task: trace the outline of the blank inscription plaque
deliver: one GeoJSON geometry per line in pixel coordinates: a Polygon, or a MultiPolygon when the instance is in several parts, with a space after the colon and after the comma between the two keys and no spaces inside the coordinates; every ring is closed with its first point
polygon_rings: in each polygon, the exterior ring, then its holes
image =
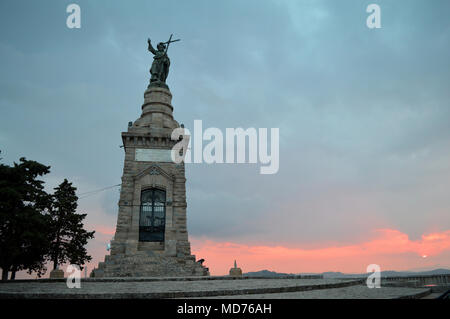
{"type": "Polygon", "coordinates": [[[163,149],[136,149],[135,152],[135,161],[154,162],[172,162],[171,155],[171,150],[163,149]]]}

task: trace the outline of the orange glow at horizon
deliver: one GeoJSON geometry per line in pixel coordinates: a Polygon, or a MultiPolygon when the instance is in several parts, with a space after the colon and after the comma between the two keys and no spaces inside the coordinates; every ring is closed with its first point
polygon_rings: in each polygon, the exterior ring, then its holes
{"type": "MultiPolygon", "coordinates": [[[[368,264],[379,264],[383,270],[406,270],[416,267],[423,267],[425,262],[433,262],[432,257],[437,257],[444,253],[450,253],[450,230],[442,232],[423,235],[420,240],[414,241],[409,239],[408,235],[393,229],[378,229],[374,239],[355,244],[342,246],[336,245],[313,249],[305,249],[300,246],[296,247],[253,245],[240,244],[229,242],[220,242],[202,238],[190,237],[192,253],[196,255],[196,259],[205,258],[205,265],[210,268],[211,275],[226,275],[236,259],[243,272],[256,271],[265,269],[279,272],[294,273],[317,273],[329,271],[337,271],[349,273],[364,273],[368,264]]],[[[450,260],[444,258],[445,265],[450,267],[450,260]]]]}
{"type": "MultiPolygon", "coordinates": [[[[205,265],[210,268],[211,275],[226,275],[236,259],[237,265],[245,272],[268,270],[287,273],[319,273],[329,271],[337,271],[345,273],[365,273],[368,264],[379,264],[382,270],[394,270],[403,271],[415,268],[430,267],[436,268],[436,263],[442,268],[450,269],[450,230],[422,235],[420,239],[415,241],[409,239],[408,235],[393,229],[380,229],[375,232],[376,236],[369,240],[349,245],[325,244],[319,248],[308,249],[301,246],[263,245],[254,245],[215,241],[207,238],[190,236],[191,249],[197,260],[201,258],[205,258],[205,265]]],[[[89,272],[110,253],[106,251],[106,244],[112,239],[115,228],[97,225],[89,228],[96,230],[95,237],[88,245],[88,253],[94,258],[87,264],[89,272]]],[[[22,271],[16,276],[20,279],[35,278],[22,271]]],[[[48,277],[48,271],[44,277],[48,277]]]]}

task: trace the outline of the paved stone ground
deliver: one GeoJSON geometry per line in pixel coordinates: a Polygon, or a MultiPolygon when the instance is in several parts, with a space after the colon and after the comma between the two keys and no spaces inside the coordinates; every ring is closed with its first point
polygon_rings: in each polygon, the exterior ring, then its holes
{"type": "Polygon", "coordinates": [[[354,280],[326,279],[245,279],[243,280],[225,280],[159,281],[115,281],[107,282],[82,281],[80,289],[68,289],[65,282],[40,282],[36,281],[5,283],[0,283],[0,298],[9,298],[13,297],[22,298],[161,298],[184,297],[198,297],[255,293],[262,294],[272,292],[294,291],[338,287],[357,284],[358,282],[354,280]]]}
{"type": "Polygon", "coordinates": [[[370,289],[361,284],[362,280],[346,279],[307,279],[291,278],[243,279],[219,278],[209,277],[209,280],[190,278],[135,278],[120,278],[97,280],[82,280],[80,289],[69,289],[64,280],[56,281],[19,281],[7,283],[0,283],[0,298],[81,298],[85,299],[96,298],[198,298],[277,299],[383,299],[412,297],[419,298],[429,294],[429,288],[399,287],[384,287],[377,289],[370,289]]]}
{"type": "Polygon", "coordinates": [[[348,287],[306,291],[302,291],[286,293],[257,294],[249,295],[222,296],[212,297],[206,297],[204,298],[225,299],[229,298],[236,299],[392,299],[409,297],[412,298],[423,297],[421,296],[426,295],[429,289],[419,288],[384,287],[376,289],[370,289],[364,285],[357,285],[348,287]]]}

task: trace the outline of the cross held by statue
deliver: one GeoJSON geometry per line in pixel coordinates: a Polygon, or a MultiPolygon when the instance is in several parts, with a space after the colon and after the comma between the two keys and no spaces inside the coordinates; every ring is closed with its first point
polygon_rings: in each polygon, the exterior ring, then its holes
{"type": "Polygon", "coordinates": [[[165,52],[167,53],[168,48],[170,43],[176,42],[182,40],[180,39],[172,40],[173,33],[172,35],[171,33],[169,40],[166,42],[163,43],[166,44],[166,48],[165,52]]]}

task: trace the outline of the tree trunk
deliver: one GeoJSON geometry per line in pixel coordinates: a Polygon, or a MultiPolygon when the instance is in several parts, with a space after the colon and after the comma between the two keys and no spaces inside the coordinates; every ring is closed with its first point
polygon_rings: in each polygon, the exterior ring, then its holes
{"type": "Polygon", "coordinates": [[[60,240],[59,229],[58,231],[56,241],[56,251],[54,251],[53,258],[53,270],[56,270],[58,267],[58,260],[59,250],[60,240]]]}
{"type": "Polygon", "coordinates": [[[11,267],[11,275],[10,280],[14,280],[15,278],[18,267],[14,265],[11,267]]]}
{"type": "Polygon", "coordinates": [[[53,259],[53,270],[56,270],[58,267],[58,259],[57,254],[54,254],[53,259]]]}
{"type": "Polygon", "coordinates": [[[8,271],[9,267],[2,267],[2,281],[7,281],[8,279],[8,271]]]}

